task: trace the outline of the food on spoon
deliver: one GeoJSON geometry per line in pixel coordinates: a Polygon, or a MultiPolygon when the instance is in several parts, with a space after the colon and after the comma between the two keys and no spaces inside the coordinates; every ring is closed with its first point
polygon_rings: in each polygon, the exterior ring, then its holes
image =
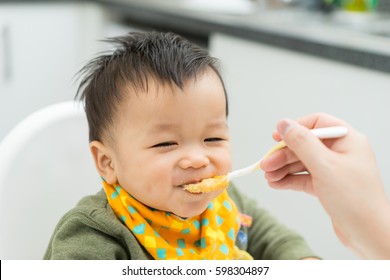
{"type": "Polygon", "coordinates": [[[184,189],[192,193],[206,193],[227,188],[229,183],[226,175],[222,176],[218,176],[210,178],[205,179],[198,183],[183,185],[184,189]]]}

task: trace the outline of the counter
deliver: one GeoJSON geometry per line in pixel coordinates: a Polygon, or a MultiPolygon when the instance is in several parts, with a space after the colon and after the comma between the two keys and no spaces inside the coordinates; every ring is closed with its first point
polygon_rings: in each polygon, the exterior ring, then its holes
{"type": "MultiPolygon", "coordinates": [[[[249,12],[234,12],[230,13],[206,12],[207,8],[199,6],[195,10],[193,5],[189,5],[190,0],[105,0],[77,1],[73,0],[68,2],[92,2],[100,4],[108,9],[117,13],[130,23],[162,30],[170,30],[201,38],[207,38],[209,34],[217,32],[274,46],[342,62],[383,72],[390,73],[390,14],[371,14],[352,16],[346,13],[335,13],[325,14],[321,12],[290,8],[280,9],[272,9],[260,6],[249,12]]],[[[23,0],[11,1],[4,0],[0,2],[44,2],[46,1],[23,0]]],[[[46,2],[65,2],[61,0],[54,0],[46,2]]],[[[200,5],[209,1],[199,1],[200,5]]]]}
{"type": "Polygon", "coordinates": [[[132,23],[167,30],[172,30],[189,33],[195,36],[207,36],[211,33],[217,32],[255,41],[274,46],[355,65],[379,71],[390,73],[390,34],[386,34],[386,30],[390,30],[390,15],[379,15],[375,14],[357,15],[353,18],[348,14],[339,12],[328,14],[300,9],[274,9],[260,8],[250,13],[241,13],[231,14],[212,12],[203,12],[202,9],[192,10],[185,4],[189,1],[171,0],[160,1],[152,0],[99,0],[98,2],[119,13],[132,23]]]}

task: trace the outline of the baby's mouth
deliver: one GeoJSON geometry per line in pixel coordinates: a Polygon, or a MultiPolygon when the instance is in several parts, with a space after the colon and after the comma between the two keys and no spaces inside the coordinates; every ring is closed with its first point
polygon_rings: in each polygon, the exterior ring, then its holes
{"type": "Polygon", "coordinates": [[[201,182],[184,185],[184,189],[189,192],[192,193],[207,193],[219,190],[225,189],[228,187],[229,183],[227,177],[228,176],[216,176],[214,177],[208,178],[201,181],[201,182]]]}
{"type": "Polygon", "coordinates": [[[202,194],[202,192],[189,192],[186,188],[188,185],[200,183],[203,180],[201,179],[197,180],[191,180],[187,181],[180,185],[177,186],[179,187],[185,191],[192,194],[202,194]]]}

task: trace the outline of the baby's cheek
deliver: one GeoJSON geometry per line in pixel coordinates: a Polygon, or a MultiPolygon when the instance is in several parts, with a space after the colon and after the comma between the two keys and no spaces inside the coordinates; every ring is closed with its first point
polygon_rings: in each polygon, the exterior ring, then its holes
{"type": "Polygon", "coordinates": [[[227,151],[226,152],[221,154],[219,158],[219,170],[220,168],[222,172],[221,176],[223,174],[226,174],[231,171],[232,167],[232,160],[231,153],[227,151]]]}

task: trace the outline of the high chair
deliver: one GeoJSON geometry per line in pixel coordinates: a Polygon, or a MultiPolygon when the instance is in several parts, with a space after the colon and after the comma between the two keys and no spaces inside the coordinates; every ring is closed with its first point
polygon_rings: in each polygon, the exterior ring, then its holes
{"type": "Polygon", "coordinates": [[[0,144],[0,259],[42,259],[52,233],[61,216],[74,206],[83,196],[97,193],[101,187],[100,178],[96,172],[88,144],[88,127],[86,117],[82,106],[73,101],[69,101],[52,105],[37,111],[29,116],[17,125],[3,140],[0,144]]]}

